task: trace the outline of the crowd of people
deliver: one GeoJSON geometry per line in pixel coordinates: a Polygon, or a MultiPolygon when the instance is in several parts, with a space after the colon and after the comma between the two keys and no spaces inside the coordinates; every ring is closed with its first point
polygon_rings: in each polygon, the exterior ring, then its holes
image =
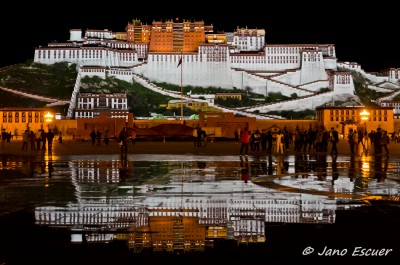
{"type": "Polygon", "coordinates": [[[23,132],[22,137],[22,150],[24,151],[28,151],[28,147],[29,145],[31,151],[47,150],[45,149],[52,150],[53,140],[55,136],[53,131],[51,130],[53,129],[48,129],[48,132],[42,129],[38,130],[36,133],[33,131],[28,129],[23,132]]]}
{"type": "MultiPolygon", "coordinates": [[[[363,130],[356,130],[350,129],[347,135],[339,135],[338,131],[333,127],[329,130],[321,128],[310,128],[308,129],[298,128],[293,131],[286,130],[285,128],[280,130],[262,129],[250,130],[246,128],[236,130],[233,136],[233,140],[235,144],[240,144],[239,151],[240,156],[247,156],[250,154],[267,154],[282,155],[288,152],[294,151],[296,153],[309,153],[311,152],[331,154],[337,156],[340,152],[337,146],[339,139],[348,142],[349,149],[351,154],[356,154],[360,152],[367,152],[378,155],[383,154],[389,155],[389,144],[396,141],[397,138],[381,128],[367,132],[363,130]]],[[[49,127],[48,132],[42,129],[35,132],[27,129],[22,135],[22,150],[25,151],[29,150],[33,151],[51,149],[54,137],[54,133],[49,127]]],[[[121,153],[126,154],[128,151],[128,143],[135,144],[136,139],[136,135],[134,131],[128,128],[124,127],[117,136],[117,140],[121,148],[121,153]]],[[[103,145],[108,146],[111,138],[109,130],[93,130],[89,134],[92,146],[99,146],[103,145]]],[[[193,139],[194,147],[206,147],[209,138],[205,130],[199,126],[193,129],[193,139]]],[[[1,136],[2,137],[2,150],[10,140],[9,134],[3,128],[1,136]]],[[[58,141],[62,143],[62,133],[57,131],[58,141]]]]}
{"type": "MultiPolygon", "coordinates": [[[[319,153],[328,153],[332,155],[338,155],[338,150],[337,145],[340,139],[338,131],[333,127],[329,130],[320,128],[314,129],[296,129],[293,133],[285,129],[277,131],[262,129],[249,131],[247,127],[234,133],[235,143],[240,143],[239,155],[248,155],[249,151],[256,154],[262,152],[269,154],[273,153],[278,155],[283,154],[293,146],[293,149],[296,153],[301,152],[307,153],[312,151],[319,153]]],[[[368,133],[361,130],[358,132],[350,128],[347,138],[351,154],[355,154],[360,149],[364,151],[372,150],[374,154],[382,154],[382,151],[389,155],[388,145],[392,140],[387,131],[378,128],[377,131],[373,130],[368,133]]]]}

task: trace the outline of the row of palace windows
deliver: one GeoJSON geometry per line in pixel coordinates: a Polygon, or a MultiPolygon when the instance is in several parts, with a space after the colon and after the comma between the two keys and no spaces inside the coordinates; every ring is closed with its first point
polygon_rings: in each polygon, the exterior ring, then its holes
{"type": "Polygon", "coordinates": [[[23,118],[16,117],[14,118],[14,122],[12,117],[3,117],[3,123],[20,123],[18,122],[25,123],[32,123],[34,120],[34,123],[44,123],[44,119],[43,117],[39,118],[37,117],[33,119],[31,117],[29,118],[21,117],[23,118]]]}
{"type": "Polygon", "coordinates": [[[38,117],[43,117],[44,114],[43,113],[35,112],[36,113],[28,112],[29,113],[24,112],[20,113],[20,112],[3,112],[3,119],[7,117],[13,117],[13,113],[15,117],[33,117],[33,116],[37,118],[38,117]]]}
{"type": "MultiPolygon", "coordinates": [[[[335,117],[330,117],[330,121],[339,121],[352,120],[356,121],[355,117],[346,117],[346,118],[342,116],[342,117],[335,116],[337,117],[333,118],[335,117]]],[[[387,117],[386,116],[382,117],[381,116],[375,117],[377,116],[370,118],[369,117],[369,121],[387,121],[387,117]]]]}
{"type": "MultiPolygon", "coordinates": [[[[356,112],[355,110],[330,110],[330,114],[333,115],[333,114],[338,115],[339,115],[339,111],[340,111],[340,115],[345,115],[343,114],[349,115],[351,112],[351,115],[359,114],[358,110],[356,114],[356,112]]],[[[372,110],[371,113],[373,115],[382,115],[382,111],[384,115],[387,115],[387,110],[372,110]]]]}

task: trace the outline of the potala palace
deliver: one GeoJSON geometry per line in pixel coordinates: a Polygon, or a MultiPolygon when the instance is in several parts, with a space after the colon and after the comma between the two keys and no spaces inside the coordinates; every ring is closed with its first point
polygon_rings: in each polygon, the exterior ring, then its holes
{"type": "MultiPolygon", "coordinates": [[[[85,76],[115,77],[130,82],[139,82],[151,89],[163,93],[168,93],[151,82],[162,82],[185,86],[214,87],[248,90],[266,96],[272,92],[279,92],[294,99],[233,110],[234,112],[251,115],[258,115],[262,118],[272,118],[264,114],[272,110],[295,110],[312,109],[338,98],[345,99],[354,97],[354,86],[351,71],[357,71],[370,81],[369,88],[391,93],[382,100],[392,99],[399,91],[399,82],[400,68],[392,68],[385,71],[383,76],[364,72],[359,64],[351,62],[338,62],[334,44],[267,44],[265,40],[265,30],[259,29],[237,28],[235,32],[215,33],[212,25],[207,25],[202,21],[153,21],[151,25],[144,24],[139,20],[134,20],[126,25],[124,32],[113,32],[109,30],[95,30],[89,29],[84,32],[80,29],[70,29],[70,40],[63,42],[51,43],[35,49],[34,63],[51,64],[58,62],[70,62],[78,65],[78,76],[72,96],[68,116],[74,118],[81,78],[85,76]]],[[[169,93],[172,97],[180,98],[179,93],[169,93]]],[[[184,96],[188,99],[189,95],[184,96]]]]}

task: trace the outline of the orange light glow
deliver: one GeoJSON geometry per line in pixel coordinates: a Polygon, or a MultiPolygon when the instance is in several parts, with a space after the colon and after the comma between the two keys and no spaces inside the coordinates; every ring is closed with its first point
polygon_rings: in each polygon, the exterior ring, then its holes
{"type": "Polygon", "coordinates": [[[370,113],[364,109],[360,114],[361,118],[361,120],[365,121],[369,119],[369,117],[370,113]]]}
{"type": "Polygon", "coordinates": [[[49,123],[53,121],[53,119],[54,115],[49,112],[46,112],[48,113],[44,115],[45,119],[45,122],[49,123]]]}

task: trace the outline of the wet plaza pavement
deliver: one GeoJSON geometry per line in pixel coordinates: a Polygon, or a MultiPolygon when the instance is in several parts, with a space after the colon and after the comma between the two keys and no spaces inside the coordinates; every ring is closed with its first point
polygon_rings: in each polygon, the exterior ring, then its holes
{"type": "Polygon", "coordinates": [[[130,154],[124,158],[118,155],[83,155],[28,157],[3,155],[0,170],[0,226],[2,236],[0,240],[0,264],[131,264],[139,262],[171,261],[177,263],[190,263],[235,264],[256,261],[264,263],[294,259],[306,262],[352,259],[357,262],[384,262],[391,265],[400,257],[399,224],[400,219],[399,202],[400,182],[399,169],[400,157],[363,155],[334,157],[324,154],[303,154],[271,155],[241,157],[235,156],[130,154]]]}

